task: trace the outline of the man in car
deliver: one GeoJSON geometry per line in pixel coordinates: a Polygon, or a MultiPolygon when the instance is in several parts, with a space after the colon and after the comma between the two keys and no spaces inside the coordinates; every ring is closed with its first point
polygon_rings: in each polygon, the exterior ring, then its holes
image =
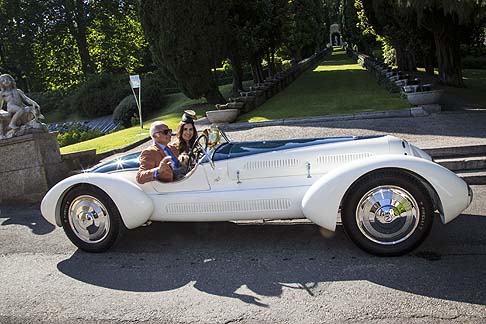
{"type": "Polygon", "coordinates": [[[150,128],[150,135],[153,140],[153,144],[142,152],[140,156],[140,166],[136,176],[137,183],[143,184],[151,181],[158,180],[166,182],[170,182],[174,180],[174,175],[173,170],[179,167],[179,162],[177,159],[176,150],[171,148],[169,144],[171,140],[172,131],[163,121],[153,122],[150,128]]]}

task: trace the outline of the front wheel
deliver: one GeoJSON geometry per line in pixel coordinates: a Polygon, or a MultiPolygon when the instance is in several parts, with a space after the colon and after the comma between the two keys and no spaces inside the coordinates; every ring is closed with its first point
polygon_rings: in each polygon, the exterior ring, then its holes
{"type": "Polygon", "coordinates": [[[118,209],[110,197],[102,190],[96,187],[89,185],[80,185],[70,190],[63,199],[62,206],[62,226],[69,239],[79,248],[88,252],[102,252],[110,248],[116,241],[124,227],[118,209]]]}
{"type": "Polygon", "coordinates": [[[382,256],[391,256],[402,255],[414,249],[423,241],[430,231],[433,222],[434,210],[432,201],[426,189],[420,181],[411,175],[397,171],[383,171],[373,173],[365,176],[359,180],[349,189],[343,202],[342,219],[345,230],[351,239],[361,248],[370,253],[382,256]]]}

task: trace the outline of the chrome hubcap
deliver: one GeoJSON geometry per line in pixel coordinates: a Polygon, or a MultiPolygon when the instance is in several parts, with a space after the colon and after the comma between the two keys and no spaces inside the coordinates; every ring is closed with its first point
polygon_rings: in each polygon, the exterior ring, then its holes
{"type": "Polygon", "coordinates": [[[88,195],[78,196],[70,205],[68,213],[70,227],[78,238],[87,243],[96,243],[102,241],[108,235],[110,224],[110,218],[106,208],[98,199],[88,195]]]}
{"type": "Polygon", "coordinates": [[[412,235],[419,223],[420,215],[420,211],[417,202],[411,194],[402,188],[394,186],[381,186],[372,189],[364,195],[357,205],[356,215],[356,219],[359,229],[363,235],[373,242],[384,245],[392,245],[402,242],[412,235]]]}

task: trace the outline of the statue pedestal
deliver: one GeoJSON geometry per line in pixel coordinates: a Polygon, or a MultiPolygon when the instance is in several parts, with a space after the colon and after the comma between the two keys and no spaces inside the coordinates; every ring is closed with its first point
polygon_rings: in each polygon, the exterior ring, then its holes
{"type": "Polygon", "coordinates": [[[49,188],[66,176],[66,171],[60,153],[55,133],[39,133],[37,134],[32,134],[0,140],[0,203],[6,203],[17,202],[30,203],[40,201],[49,188]]]}

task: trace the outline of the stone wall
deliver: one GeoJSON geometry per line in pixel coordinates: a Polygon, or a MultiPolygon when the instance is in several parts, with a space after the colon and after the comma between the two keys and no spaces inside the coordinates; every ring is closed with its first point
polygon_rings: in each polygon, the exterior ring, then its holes
{"type": "Polygon", "coordinates": [[[69,172],[61,157],[57,141],[56,134],[50,133],[41,133],[39,134],[31,134],[3,140],[0,141],[0,203],[24,202],[28,203],[40,201],[49,188],[65,177],[69,172]]]}

